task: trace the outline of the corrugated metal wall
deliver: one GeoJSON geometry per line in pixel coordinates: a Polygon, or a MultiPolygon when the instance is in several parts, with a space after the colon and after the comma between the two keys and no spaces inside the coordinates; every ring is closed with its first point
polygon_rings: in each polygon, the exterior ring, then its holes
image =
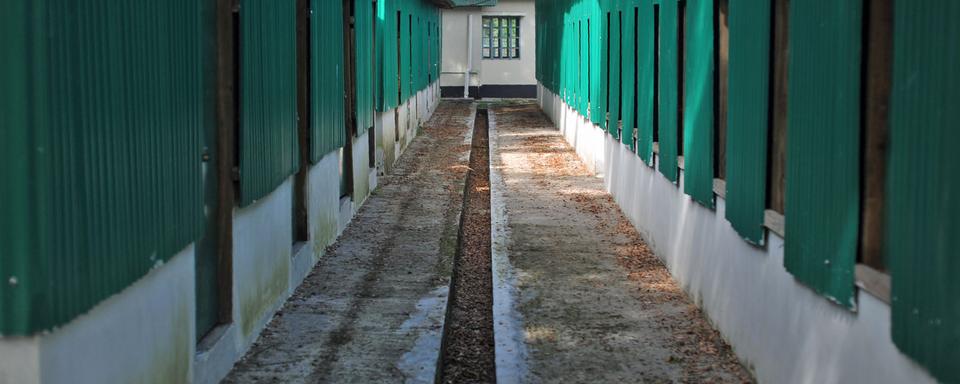
{"type": "Polygon", "coordinates": [[[960,238],[960,227],[955,223],[960,214],[960,163],[956,148],[960,141],[960,110],[957,103],[960,98],[960,43],[960,3],[952,0],[896,1],[894,11],[894,60],[886,202],[886,227],[885,255],[892,279],[892,297],[893,339],[900,349],[917,360],[944,382],[960,382],[960,371],[957,367],[960,355],[960,281],[957,274],[960,269],[956,240],[960,238]]]}
{"type": "Polygon", "coordinates": [[[0,254],[0,334],[29,334],[59,326],[135,281],[185,247],[201,234],[203,205],[201,179],[202,132],[212,120],[212,110],[202,92],[209,77],[204,72],[204,2],[185,0],[134,3],[114,0],[97,2],[14,1],[0,6],[2,65],[1,113],[0,190],[0,254]]]}
{"type": "Polygon", "coordinates": [[[686,47],[684,71],[683,120],[684,192],[696,201],[710,208],[714,208],[714,193],[713,189],[714,171],[714,15],[714,0],[688,0],[686,11],[685,33],[686,47]]]}
{"type": "Polygon", "coordinates": [[[860,2],[825,0],[791,1],[789,38],[790,52],[789,71],[787,180],[785,224],[790,234],[785,240],[784,262],[786,267],[798,280],[843,306],[854,307],[854,273],[859,235],[860,195],[860,82],[862,32],[862,7],[860,2]]]}
{"type": "Polygon", "coordinates": [[[418,91],[428,87],[431,81],[439,79],[441,53],[440,17],[438,9],[431,3],[425,0],[388,0],[378,2],[379,9],[377,30],[378,54],[382,59],[378,60],[382,82],[379,86],[380,91],[377,98],[377,104],[380,111],[392,108],[407,100],[418,91]],[[398,37],[400,48],[400,61],[398,64],[398,37]],[[398,13],[400,17],[399,38],[397,21],[398,13]]]}
{"type": "Polygon", "coordinates": [[[771,36],[771,14],[772,0],[749,0],[738,2],[736,11],[729,14],[729,111],[727,129],[726,198],[726,218],[740,235],[753,244],[762,244],[764,240],[764,212],[766,207],[767,163],[770,100],[771,36]]]}
{"type": "Polygon", "coordinates": [[[242,0],[240,4],[240,133],[239,137],[240,205],[246,206],[267,195],[298,170],[297,114],[296,103],[296,13],[294,0],[242,0]]]}
{"type": "MultiPolygon", "coordinates": [[[[960,352],[960,285],[955,276],[960,269],[952,239],[960,237],[960,229],[950,221],[960,215],[960,204],[952,196],[960,193],[960,161],[951,151],[960,140],[958,100],[960,55],[959,3],[948,0],[894,1],[893,86],[885,195],[885,258],[892,282],[892,336],[899,348],[945,382],[960,381],[956,365],[960,352]]],[[[714,135],[714,0],[686,0],[684,69],[678,61],[678,0],[537,0],[537,29],[552,31],[538,36],[537,80],[578,110],[582,109],[581,20],[600,20],[601,31],[589,33],[590,55],[599,58],[599,69],[589,66],[590,117],[606,131],[616,132],[597,115],[610,112],[610,123],[615,123],[620,99],[627,133],[632,108],[637,108],[638,154],[645,162],[652,162],[653,129],[658,129],[660,170],[672,182],[677,179],[678,70],[684,70],[684,189],[696,200],[712,207],[714,135]],[[637,72],[635,103],[628,88],[634,64],[637,72]],[[655,30],[655,5],[659,7],[659,31],[655,30]],[[654,95],[654,75],[659,77],[659,95],[654,95]],[[631,54],[634,33],[638,52],[634,60],[631,54]],[[654,127],[654,108],[658,108],[659,127],[654,127]],[[634,32],[631,6],[639,24],[634,32]],[[659,74],[654,71],[654,59],[659,61],[659,74]]],[[[855,308],[854,267],[860,242],[861,168],[862,60],[864,6],[879,3],[854,1],[811,0],[789,2],[789,27],[787,171],[785,266],[799,281],[846,308],[855,308]]],[[[749,242],[761,245],[765,238],[764,211],[767,206],[767,176],[772,100],[773,0],[738,0],[729,6],[729,109],[726,146],[726,214],[734,229],[749,242]]]]}
{"type": "Polygon", "coordinates": [[[311,160],[315,163],[319,161],[329,152],[341,148],[345,143],[345,99],[343,17],[343,5],[342,1],[311,0],[311,94],[311,141],[311,160]]]}

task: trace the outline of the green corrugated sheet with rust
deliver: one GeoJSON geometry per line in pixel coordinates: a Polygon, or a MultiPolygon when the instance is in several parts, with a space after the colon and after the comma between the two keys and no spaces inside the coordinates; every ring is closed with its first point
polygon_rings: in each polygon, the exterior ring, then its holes
{"type": "Polygon", "coordinates": [[[829,299],[849,308],[855,308],[854,273],[858,241],[860,206],[860,82],[862,31],[862,4],[853,1],[809,0],[790,2],[789,44],[790,48],[787,157],[786,226],[790,230],[785,242],[784,265],[796,278],[829,299]]]}
{"type": "Polygon", "coordinates": [[[659,170],[666,178],[674,183],[678,183],[678,159],[679,153],[678,138],[679,97],[678,46],[678,8],[676,0],[662,0],[659,5],[659,75],[659,105],[655,106],[658,110],[659,162],[658,166],[659,170]]]}
{"type": "Polygon", "coordinates": [[[355,0],[354,18],[356,82],[355,86],[357,135],[362,134],[374,126],[376,100],[375,87],[377,80],[374,63],[375,55],[374,48],[375,44],[374,33],[375,22],[374,15],[374,4],[368,0],[355,0]]]}
{"type": "Polygon", "coordinates": [[[32,335],[64,324],[127,287],[195,241],[203,231],[202,133],[213,120],[213,108],[204,94],[204,84],[212,79],[204,73],[203,53],[205,2],[186,0],[135,3],[114,0],[95,2],[7,1],[0,6],[0,79],[0,177],[0,255],[0,335],[32,335]]]}
{"type": "Polygon", "coordinates": [[[607,114],[608,120],[607,131],[615,138],[619,139],[619,127],[621,100],[621,75],[620,66],[622,63],[622,58],[620,53],[621,45],[621,28],[620,5],[618,1],[610,8],[609,19],[609,65],[608,72],[609,78],[607,100],[607,114]]]}
{"type": "Polygon", "coordinates": [[[636,47],[638,27],[636,22],[639,17],[638,1],[625,1],[620,8],[621,28],[621,82],[622,117],[621,143],[626,144],[631,151],[635,151],[636,105],[636,92],[637,88],[636,79],[636,47]]]}
{"type": "Polygon", "coordinates": [[[655,56],[653,2],[649,0],[638,0],[638,4],[637,61],[637,92],[636,96],[637,106],[637,139],[636,146],[638,154],[645,163],[653,165],[653,134],[655,129],[653,116],[655,107],[654,83],[655,79],[654,64],[655,56]]]}
{"type": "Polygon", "coordinates": [[[344,98],[345,90],[344,67],[343,10],[341,1],[311,0],[312,20],[311,27],[311,93],[311,160],[315,163],[321,160],[328,153],[344,146],[346,141],[345,135],[345,111],[344,98]]]}
{"type": "Polygon", "coordinates": [[[376,44],[378,87],[377,111],[381,112],[397,107],[399,97],[397,89],[399,65],[397,56],[398,46],[398,30],[397,1],[378,1],[377,5],[376,44]]]}
{"type": "Polygon", "coordinates": [[[714,171],[714,9],[713,0],[689,0],[686,8],[684,69],[683,118],[684,181],[683,189],[692,199],[709,208],[714,208],[714,193],[713,189],[714,171]]]}
{"type": "Polygon", "coordinates": [[[898,1],[894,3],[894,52],[886,197],[886,228],[885,255],[892,279],[892,337],[899,348],[929,370],[941,382],[960,382],[960,372],[957,368],[960,355],[960,281],[960,262],[954,241],[960,237],[960,227],[956,222],[960,214],[960,159],[956,154],[956,146],[960,141],[958,98],[960,94],[960,47],[957,43],[960,38],[960,3],[952,0],[918,1],[898,1]]]}
{"type": "Polygon", "coordinates": [[[740,235],[751,243],[762,245],[764,240],[764,213],[766,205],[767,156],[769,121],[770,52],[771,16],[772,0],[749,0],[738,2],[729,15],[729,75],[726,178],[726,218],[740,235]]]}
{"type": "Polygon", "coordinates": [[[297,115],[296,104],[296,44],[295,0],[242,0],[240,4],[240,133],[239,138],[240,206],[247,206],[268,195],[298,169],[297,115]]]}

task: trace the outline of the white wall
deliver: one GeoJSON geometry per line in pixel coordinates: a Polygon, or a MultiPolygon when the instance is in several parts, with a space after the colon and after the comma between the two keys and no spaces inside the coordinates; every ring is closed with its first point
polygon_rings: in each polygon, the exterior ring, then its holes
{"type": "Polygon", "coordinates": [[[607,188],[621,208],[678,282],[730,344],[741,361],[752,370],[760,383],[926,383],[935,382],[924,369],[898,351],[891,339],[890,307],[862,290],[858,294],[858,312],[854,313],[831,303],[795,280],[783,267],[783,238],[771,233],[766,248],[755,247],[742,240],[725,219],[725,200],[718,197],[715,212],[694,202],[679,188],[646,164],[633,152],[584,118],[544,87],[539,87],[540,105],[584,161],[604,177],[607,188]]]}
{"type": "Polygon", "coordinates": [[[190,245],[119,294],[110,297],[88,312],[49,333],[23,338],[7,338],[0,340],[0,384],[37,383],[86,383],[185,382],[192,378],[192,359],[195,343],[194,246],[190,245]]]}
{"type": "Polygon", "coordinates": [[[490,85],[535,85],[536,50],[535,4],[533,0],[500,0],[495,7],[471,7],[448,9],[442,10],[442,49],[441,86],[464,86],[463,73],[467,67],[467,15],[473,15],[472,29],[473,49],[472,57],[473,69],[478,74],[472,77],[471,86],[490,85]],[[481,55],[482,15],[521,16],[520,34],[521,38],[520,46],[521,52],[521,59],[483,59],[481,55]],[[461,74],[450,74],[445,72],[458,72],[461,74]]]}

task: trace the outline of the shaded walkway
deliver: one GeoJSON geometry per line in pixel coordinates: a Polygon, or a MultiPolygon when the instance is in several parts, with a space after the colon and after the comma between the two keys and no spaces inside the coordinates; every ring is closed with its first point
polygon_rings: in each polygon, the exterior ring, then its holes
{"type": "Polygon", "coordinates": [[[552,124],[533,102],[495,107],[491,112],[491,128],[496,132],[491,147],[493,190],[502,196],[507,229],[499,240],[506,243],[507,257],[516,277],[515,307],[520,319],[518,334],[522,336],[525,353],[515,365],[525,371],[525,382],[739,382],[751,380],[731,351],[673,280],[665,268],[646,246],[605,189],[602,181],[589,172],[552,124]]]}
{"type": "Polygon", "coordinates": [[[229,375],[225,382],[433,382],[455,248],[470,145],[473,109],[471,104],[444,101],[389,175],[381,179],[380,188],[371,195],[345,231],[268,326],[257,342],[229,375]]]}

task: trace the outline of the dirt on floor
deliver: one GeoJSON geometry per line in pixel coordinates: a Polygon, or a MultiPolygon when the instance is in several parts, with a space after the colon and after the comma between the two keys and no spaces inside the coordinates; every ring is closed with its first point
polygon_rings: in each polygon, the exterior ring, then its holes
{"type": "Polygon", "coordinates": [[[752,378],[740,364],[730,348],[672,278],[660,260],[654,255],[605,189],[602,180],[591,174],[564,139],[534,103],[492,108],[498,142],[491,149],[496,171],[501,173],[506,185],[505,197],[510,231],[509,259],[517,271],[519,297],[517,309],[522,319],[529,354],[527,363],[530,381],[559,382],[751,382],[752,378]]]}
{"type": "Polygon", "coordinates": [[[443,101],[391,172],[380,180],[380,187],[369,197],[335,244],[329,247],[314,269],[275,316],[243,359],[237,363],[225,381],[229,383],[264,382],[317,382],[363,382],[432,383],[435,379],[450,280],[463,204],[463,189],[467,172],[473,114],[473,103],[443,101]]]}
{"type": "Polygon", "coordinates": [[[490,203],[489,161],[486,110],[477,114],[470,160],[470,171],[467,180],[458,255],[456,259],[444,340],[440,383],[489,383],[496,382],[492,307],[493,303],[491,258],[490,203]]]}

